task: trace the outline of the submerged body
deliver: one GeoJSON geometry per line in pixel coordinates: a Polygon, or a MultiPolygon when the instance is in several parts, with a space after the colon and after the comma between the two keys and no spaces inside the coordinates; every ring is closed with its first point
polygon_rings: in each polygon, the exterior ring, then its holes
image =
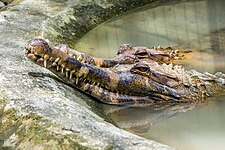
{"type": "Polygon", "coordinates": [[[26,57],[32,61],[50,70],[65,82],[78,89],[95,97],[104,103],[122,105],[122,104],[168,102],[190,102],[203,101],[206,97],[211,95],[218,90],[223,88],[225,84],[225,75],[222,73],[217,73],[214,75],[207,73],[200,73],[196,71],[186,71],[182,66],[174,65],[170,62],[177,56],[174,50],[166,51],[158,49],[151,49],[144,47],[133,47],[129,45],[122,45],[114,58],[110,59],[106,59],[94,57],[87,55],[71,49],[65,45],[61,45],[54,47],[49,46],[45,40],[41,39],[35,39],[30,41],[25,45],[26,53],[26,57]]]}

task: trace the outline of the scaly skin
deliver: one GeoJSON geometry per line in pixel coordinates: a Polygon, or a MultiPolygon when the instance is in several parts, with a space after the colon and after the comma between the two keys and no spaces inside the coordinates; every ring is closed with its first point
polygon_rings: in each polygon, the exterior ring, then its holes
{"type": "Polygon", "coordinates": [[[173,51],[163,51],[156,49],[151,49],[144,47],[132,47],[129,45],[122,45],[116,56],[112,59],[106,59],[94,57],[87,55],[71,49],[64,45],[61,45],[54,47],[49,46],[45,40],[41,39],[34,39],[25,44],[26,53],[26,57],[37,64],[42,66],[50,70],[65,82],[78,89],[96,98],[105,103],[120,105],[126,104],[149,103],[164,102],[168,103],[175,102],[192,102],[203,101],[206,97],[211,95],[219,89],[223,88],[224,84],[225,74],[219,73],[213,75],[206,73],[203,74],[193,70],[194,71],[186,72],[182,66],[175,66],[171,63],[174,58],[173,51]]]}

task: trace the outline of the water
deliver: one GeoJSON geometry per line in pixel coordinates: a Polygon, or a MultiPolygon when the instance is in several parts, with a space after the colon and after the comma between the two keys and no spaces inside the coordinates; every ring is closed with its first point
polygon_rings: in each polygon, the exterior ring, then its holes
{"type": "MultiPolygon", "coordinates": [[[[108,58],[113,57],[117,52],[120,45],[125,43],[129,43],[135,46],[140,45],[149,47],[156,46],[168,47],[169,46],[185,49],[190,49],[194,51],[191,59],[187,59],[182,62],[186,69],[192,68],[201,72],[206,71],[212,73],[219,71],[225,72],[225,16],[225,1],[221,0],[203,0],[199,1],[193,0],[188,1],[164,3],[157,7],[153,8],[145,8],[120,17],[106,23],[91,31],[77,43],[76,49],[89,54],[96,56],[108,58]]],[[[207,102],[199,105],[187,105],[181,104],[172,106],[144,107],[139,108],[127,107],[120,107],[101,104],[96,102],[94,107],[97,107],[100,114],[107,117],[107,120],[115,124],[115,125],[128,131],[149,139],[164,143],[182,150],[209,150],[213,149],[222,150],[225,146],[225,94],[209,98],[207,102]]]]}
{"type": "Polygon", "coordinates": [[[116,107],[104,105],[104,109],[106,114],[113,120],[115,125],[128,131],[143,137],[157,141],[171,146],[176,147],[180,150],[210,150],[214,149],[219,150],[223,150],[225,146],[225,128],[224,130],[225,122],[225,101],[224,99],[225,95],[219,96],[210,98],[208,102],[196,106],[194,105],[190,105],[180,104],[178,105],[155,108],[148,107],[142,108],[128,108],[116,107]]]}

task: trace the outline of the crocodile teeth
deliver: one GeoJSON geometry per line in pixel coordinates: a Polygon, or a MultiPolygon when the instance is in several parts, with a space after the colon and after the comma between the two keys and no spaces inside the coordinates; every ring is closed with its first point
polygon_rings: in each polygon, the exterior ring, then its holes
{"type": "Polygon", "coordinates": [[[33,48],[30,49],[32,54],[33,52],[34,54],[34,49],[33,48]]]}
{"type": "Polygon", "coordinates": [[[99,93],[103,93],[104,92],[102,88],[99,88],[99,93]]]}
{"type": "Polygon", "coordinates": [[[59,67],[58,65],[56,69],[58,72],[60,68],[59,67]]]}
{"type": "Polygon", "coordinates": [[[68,78],[68,71],[66,71],[66,78],[68,78]]]}
{"type": "Polygon", "coordinates": [[[54,62],[55,63],[52,63],[53,68],[54,67],[58,65],[54,62]]]}
{"type": "Polygon", "coordinates": [[[80,62],[81,56],[80,54],[77,58],[78,62],[79,60],[80,62]]]}
{"type": "Polygon", "coordinates": [[[47,60],[51,57],[47,54],[44,55],[44,60],[47,60]]]}
{"type": "Polygon", "coordinates": [[[53,57],[51,57],[50,56],[49,61],[53,61],[53,57]]]}
{"type": "Polygon", "coordinates": [[[78,84],[79,79],[77,77],[76,80],[76,84],[78,84]]]}
{"type": "Polygon", "coordinates": [[[44,60],[44,67],[47,68],[47,60],[44,60]]]}
{"type": "Polygon", "coordinates": [[[88,85],[90,84],[85,84],[84,87],[85,92],[88,88],[90,86],[88,85]]]}
{"type": "Polygon", "coordinates": [[[64,68],[62,66],[61,71],[62,75],[64,72],[64,68]]]}
{"type": "Polygon", "coordinates": [[[60,59],[60,57],[57,57],[54,62],[57,63],[60,59]]]}
{"type": "Polygon", "coordinates": [[[73,75],[73,73],[71,71],[70,74],[69,79],[72,79],[73,75]]]}

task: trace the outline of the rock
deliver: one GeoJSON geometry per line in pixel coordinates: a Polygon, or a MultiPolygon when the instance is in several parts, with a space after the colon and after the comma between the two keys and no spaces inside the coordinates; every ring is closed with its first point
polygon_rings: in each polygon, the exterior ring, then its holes
{"type": "MultiPolygon", "coordinates": [[[[66,17],[55,24],[58,25],[63,21],[60,27],[72,18],[75,24],[72,16],[66,19],[67,12],[74,12],[73,8],[81,7],[82,4],[91,8],[89,1],[83,1],[72,0],[65,2],[54,0],[50,1],[42,0],[24,0],[17,4],[9,7],[0,12],[0,27],[1,31],[0,42],[0,124],[0,149],[8,148],[9,149],[50,149],[119,149],[162,149],[167,150],[172,148],[154,141],[145,139],[122,130],[107,122],[102,118],[94,113],[91,107],[95,102],[87,96],[69,87],[50,78],[30,77],[27,72],[49,72],[25,59],[23,47],[27,41],[35,37],[40,37],[44,35],[50,39],[52,43],[60,41],[61,37],[66,35],[69,31],[64,35],[62,30],[57,30],[52,26],[53,20],[64,14],[66,17]]],[[[108,7],[115,4],[110,4],[103,0],[99,0],[95,2],[97,7],[108,7]]],[[[88,26],[88,30],[82,31],[82,35],[108,18],[104,18],[92,26],[88,26]]],[[[78,33],[81,33],[82,26],[78,26],[72,29],[78,33]]],[[[120,3],[126,4],[124,0],[120,3]]],[[[78,35],[77,39],[82,37],[78,35]]]]}
{"type": "Polygon", "coordinates": [[[54,44],[59,43],[68,43],[69,47],[74,48],[77,41],[82,37],[89,31],[94,28],[98,25],[113,17],[118,16],[135,8],[147,5],[153,4],[152,7],[155,7],[156,3],[164,0],[135,0],[137,1],[129,0],[120,0],[122,1],[117,0],[111,1],[113,0],[95,0],[91,1],[85,0],[78,4],[76,2],[75,5],[71,5],[70,9],[67,9],[53,18],[46,21],[43,33],[43,36],[53,42],[54,44]]]}
{"type": "Polygon", "coordinates": [[[4,3],[0,1],[0,9],[6,5],[4,3]]]}

